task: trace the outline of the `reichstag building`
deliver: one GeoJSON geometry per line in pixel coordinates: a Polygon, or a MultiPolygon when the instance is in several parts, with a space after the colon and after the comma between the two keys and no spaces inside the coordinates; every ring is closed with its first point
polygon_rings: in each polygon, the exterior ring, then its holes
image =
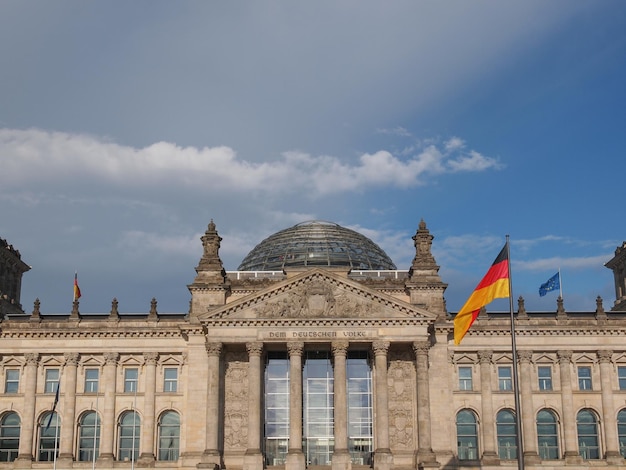
{"type": "Polygon", "coordinates": [[[595,311],[578,311],[558,297],[553,311],[526,312],[523,298],[515,299],[516,361],[513,365],[509,313],[482,311],[459,347],[453,342],[453,313],[446,310],[444,281],[431,249],[434,237],[422,220],[413,237],[415,250],[412,264],[399,269],[381,248],[361,234],[332,223],[316,221],[294,225],[263,240],[245,257],[237,271],[225,271],[219,252],[221,239],[212,220],[199,243],[195,280],[189,285],[190,303],[177,315],[160,315],[155,298],[145,315],[119,313],[116,299],[102,313],[81,314],[78,299],[66,315],[47,315],[37,299],[29,313],[20,303],[21,278],[29,269],[18,250],[0,238],[0,469],[130,469],[144,467],[168,469],[299,470],[479,469],[526,468],[534,470],[622,468],[626,459],[626,241],[605,264],[615,278],[616,301],[606,308],[598,296],[595,311]],[[514,370],[519,371],[520,385],[515,391],[514,370]]]}

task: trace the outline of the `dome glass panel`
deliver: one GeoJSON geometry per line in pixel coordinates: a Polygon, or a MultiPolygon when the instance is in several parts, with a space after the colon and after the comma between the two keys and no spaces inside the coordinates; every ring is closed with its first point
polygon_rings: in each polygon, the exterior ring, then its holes
{"type": "Polygon", "coordinates": [[[396,270],[396,266],[386,253],[376,244],[371,240],[363,235],[334,223],[319,221],[311,221],[298,224],[290,228],[278,232],[270,236],[257,245],[244,259],[237,270],[242,271],[277,271],[292,267],[316,266],[337,267],[345,266],[355,270],[396,270]]]}

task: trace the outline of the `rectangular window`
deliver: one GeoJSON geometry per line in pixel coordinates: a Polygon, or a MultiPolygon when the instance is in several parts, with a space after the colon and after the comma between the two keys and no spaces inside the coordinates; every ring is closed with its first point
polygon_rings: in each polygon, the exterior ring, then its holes
{"type": "Polygon", "coordinates": [[[619,389],[622,390],[626,390],[626,366],[618,366],[618,379],[619,389]]]}
{"type": "Polygon", "coordinates": [[[124,392],[129,393],[136,392],[137,390],[138,372],[138,368],[128,368],[124,370],[124,392]]]}
{"type": "Polygon", "coordinates": [[[473,390],[472,377],[472,367],[458,367],[459,381],[459,390],[467,390],[469,391],[473,390]]]}
{"type": "Polygon", "coordinates": [[[512,391],[512,376],[511,367],[498,367],[498,376],[499,390],[504,391],[512,391]]]}
{"type": "Polygon", "coordinates": [[[19,370],[15,369],[7,369],[5,375],[5,393],[18,393],[19,389],[19,370]]]}
{"type": "Polygon", "coordinates": [[[578,374],[579,390],[592,390],[592,384],[591,367],[587,366],[578,367],[578,374]]]}
{"type": "Polygon", "coordinates": [[[164,368],[164,386],[163,388],[164,392],[177,392],[178,370],[177,368],[164,368]]]}
{"type": "Polygon", "coordinates": [[[539,390],[552,390],[552,374],[551,376],[552,371],[550,366],[538,366],[538,372],[539,390]]]}
{"type": "Polygon", "coordinates": [[[99,373],[99,369],[86,369],[85,372],[85,390],[84,388],[85,393],[97,393],[98,391],[99,373]]]}
{"type": "Polygon", "coordinates": [[[58,387],[59,381],[59,369],[46,369],[45,374],[45,386],[44,393],[56,393],[58,387]]]}

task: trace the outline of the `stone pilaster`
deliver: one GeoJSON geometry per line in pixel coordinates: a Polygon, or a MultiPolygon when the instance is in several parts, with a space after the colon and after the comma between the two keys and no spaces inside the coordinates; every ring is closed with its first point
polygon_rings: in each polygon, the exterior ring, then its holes
{"type": "Polygon", "coordinates": [[[304,342],[291,342],[286,344],[289,352],[290,369],[289,376],[290,403],[289,408],[289,446],[285,466],[285,470],[305,470],[305,459],[302,447],[302,359],[302,355],[304,346],[304,342]]]}
{"type": "Polygon", "coordinates": [[[532,351],[526,350],[518,351],[518,358],[520,366],[521,377],[524,379],[520,381],[521,409],[516,419],[522,419],[524,462],[530,465],[538,464],[540,461],[537,448],[537,438],[535,418],[535,413],[532,402],[532,390],[530,377],[532,377],[532,351]]]}
{"type": "Polygon", "coordinates": [[[562,413],[564,440],[564,455],[565,459],[568,464],[579,464],[583,461],[577,450],[576,421],[574,414],[574,408],[572,392],[571,369],[572,350],[558,350],[557,354],[559,366],[561,389],[562,413]]]}
{"type": "Polygon", "coordinates": [[[249,394],[248,423],[248,444],[244,459],[243,470],[263,470],[263,457],[261,451],[261,378],[262,374],[261,357],[263,350],[263,343],[258,342],[246,343],[249,358],[248,375],[249,394]]]}
{"type": "Polygon", "coordinates": [[[156,381],[156,368],[159,354],[155,352],[144,353],[146,376],[145,380],[144,401],[141,435],[142,451],[139,457],[139,461],[143,464],[149,465],[150,463],[155,461],[154,448],[155,424],[155,403],[156,381]]]}
{"type": "Polygon", "coordinates": [[[439,464],[432,449],[431,423],[430,408],[429,385],[429,375],[428,368],[430,343],[426,341],[413,342],[413,347],[416,359],[417,391],[418,440],[417,460],[418,468],[438,468],[439,464]]]}
{"type": "Polygon", "coordinates": [[[79,358],[79,354],[74,352],[65,353],[64,379],[63,385],[60,389],[63,393],[63,421],[60,432],[59,451],[59,463],[72,461],[74,457],[72,453],[74,440],[74,428],[76,401],[77,379],[77,369],[79,358]]]}
{"type": "Polygon", "coordinates": [[[375,414],[375,436],[376,448],[374,454],[374,470],[387,470],[393,468],[393,456],[390,449],[389,433],[388,378],[387,376],[388,372],[387,356],[390,345],[388,341],[376,341],[371,345],[374,352],[376,413],[375,414]]]}
{"type": "Polygon", "coordinates": [[[33,460],[33,447],[35,419],[35,403],[37,379],[37,369],[39,362],[39,355],[36,353],[25,353],[24,382],[23,388],[24,392],[24,406],[23,411],[21,433],[19,442],[18,457],[16,465],[20,466],[24,464],[29,463],[33,460]]]}
{"type": "Polygon", "coordinates": [[[351,459],[348,449],[347,426],[347,388],[346,361],[347,351],[349,344],[347,341],[337,341],[332,343],[332,348],[334,363],[334,440],[335,446],[332,458],[332,470],[349,470],[351,467],[351,459]]]}
{"type": "Polygon", "coordinates": [[[119,353],[110,352],[104,354],[105,363],[103,373],[104,397],[104,403],[102,423],[102,434],[100,444],[101,450],[99,454],[98,461],[110,461],[114,460],[113,448],[115,431],[116,415],[115,407],[117,366],[119,358],[119,353]]]}
{"type": "Polygon", "coordinates": [[[484,440],[484,450],[482,456],[482,461],[484,465],[499,465],[499,457],[496,451],[496,441],[494,431],[495,427],[494,418],[492,388],[491,384],[492,370],[492,361],[493,351],[489,350],[477,351],[480,363],[481,391],[482,425],[484,440]]]}
{"type": "Polygon", "coordinates": [[[599,350],[597,354],[600,366],[600,370],[602,391],[602,412],[606,446],[606,452],[605,457],[608,464],[623,464],[624,460],[619,451],[617,431],[617,424],[614,411],[613,387],[611,369],[613,351],[609,350],[599,350]]]}
{"type": "Polygon", "coordinates": [[[208,357],[208,383],[207,396],[206,419],[206,444],[201,463],[198,467],[215,469],[220,468],[220,453],[218,447],[218,435],[220,387],[220,359],[222,348],[222,343],[218,342],[211,342],[206,344],[206,349],[208,357]]]}

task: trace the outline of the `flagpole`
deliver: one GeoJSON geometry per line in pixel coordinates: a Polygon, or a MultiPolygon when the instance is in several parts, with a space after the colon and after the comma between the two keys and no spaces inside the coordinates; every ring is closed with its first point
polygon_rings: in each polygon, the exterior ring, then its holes
{"type": "Polygon", "coordinates": [[[138,387],[139,371],[137,371],[137,379],[135,383],[134,399],[133,408],[133,426],[132,437],[131,470],[134,470],[135,464],[135,450],[136,416],[137,391],[138,387]]]}
{"type": "Polygon", "coordinates": [[[517,458],[519,470],[524,470],[524,459],[521,412],[518,371],[517,364],[517,356],[515,334],[515,328],[513,304],[513,296],[511,270],[511,259],[510,252],[509,235],[506,235],[506,240],[508,264],[509,297],[510,317],[510,325],[511,337],[512,353],[513,373],[515,408],[517,436],[517,458]]]}
{"type": "MultiPolygon", "coordinates": [[[[58,446],[57,442],[58,438],[58,432],[59,426],[58,413],[57,413],[57,417],[55,425],[55,442],[53,460],[53,469],[56,470],[57,456],[57,452],[58,446]]],[[[52,411],[53,415],[57,412],[52,411]]]]}
{"type": "Polygon", "coordinates": [[[561,298],[561,299],[563,298],[562,287],[562,281],[560,268],[560,266],[558,270],[559,278],[559,295],[561,298]]]}

